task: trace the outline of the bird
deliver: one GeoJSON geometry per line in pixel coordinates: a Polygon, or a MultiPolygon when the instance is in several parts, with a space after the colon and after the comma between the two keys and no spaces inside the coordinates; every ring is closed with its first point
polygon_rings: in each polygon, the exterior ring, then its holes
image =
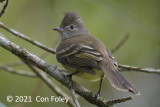
{"type": "Polygon", "coordinates": [[[118,65],[115,59],[112,54],[101,41],[94,36],[89,32],[85,26],[83,21],[80,15],[76,12],[69,11],[64,14],[64,17],[59,27],[54,27],[56,28],[52,29],[58,32],[60,37],[60,41],[56,47],[56,58],[58,62],[62,64],[62,66],[66,69],[69,74],[66,76],[71,77],[74,75],[85,80],[96,81],[100,80],[100,82],[99,89],[97,93],[97,97],[100,96],[101,87],[104,76],[105,78],[106,76],[112,86],[117,89],[123,91],[128,91],[134,94],[138,95],[140,94],[124,77],[119,71],[118,65]]]}

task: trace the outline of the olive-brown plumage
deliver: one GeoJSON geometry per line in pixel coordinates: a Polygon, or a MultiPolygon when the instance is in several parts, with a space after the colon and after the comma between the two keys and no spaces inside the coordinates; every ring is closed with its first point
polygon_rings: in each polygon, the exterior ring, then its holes
{"type": "Polygon", "coordinates": [[[102,42],[90,34],[86,28],[85,27],[83,22],[81,18],[77,13],[73,12],[70,12],[66,13],[59,28],[55,28],[54,30],[58,31],[60,35],[61,39],[61,40],[56,49],[56,57],[58,61],[59,62],[66,68],[68,72],[73,73],[78,71],[77,75],[76,73],[75,75],[82,78],[90,80],[98,80],[101,78],[102,81],[103,76],[106,75],[108,79],[112,86],[120,90],[125,91],[129,91],[133,93],[138,95],[139,93],[120,73],[118,69],[117,63],[110,51],[108,50],[102,42]]]}

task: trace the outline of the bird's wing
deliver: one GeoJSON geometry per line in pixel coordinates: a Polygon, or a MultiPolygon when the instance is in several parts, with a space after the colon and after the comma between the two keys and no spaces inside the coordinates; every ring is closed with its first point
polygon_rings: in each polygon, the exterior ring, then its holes
{"type": "Polygon", "coordinates": [[[59,62],[65,65],[67,65],[73,67],[77,69],[88,73],[91,74],[95,75],[96,74],[93,70],[92,68],[99,69],[100,69],[100,68],[97,62],[101,61],[102,59],[103,61],[103,55],[96,49],[90,46],[86,45],[78,44],[74,44],[76,45],[72,45],[66,48],[63,48],[57,51],[56,53],[56,57],[59,62]]]}

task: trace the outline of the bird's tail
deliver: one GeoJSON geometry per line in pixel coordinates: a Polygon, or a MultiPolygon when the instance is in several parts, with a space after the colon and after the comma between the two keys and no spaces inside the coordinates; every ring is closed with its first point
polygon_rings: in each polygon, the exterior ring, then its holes
{"type": "Polygon", "coordinates": [[[126,80],[118,70],[117,68],[113,68],[115,67],[108,64],[108,66],[106,62],[105,64],[103,60],[100,64],[100,66],[103,71],[106,75],[108,79],[112,86],[119,90],[125,91],[129,91],[130,92],[137,95],[140,95],[140,93],[126,80]]]}

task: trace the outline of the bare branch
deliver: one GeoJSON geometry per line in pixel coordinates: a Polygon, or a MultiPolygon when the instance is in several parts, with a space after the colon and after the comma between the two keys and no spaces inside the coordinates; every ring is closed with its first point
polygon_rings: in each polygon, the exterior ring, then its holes
{"type": "Polygon", "coordinates": [[[84,98],[89,102],[98,106],[103,107],[111,107],[111,105],[108,105],[106,100],[100,97],[96,98],[96,94],[95,94],[92,92],[83,87],[76,83],[77,82],[72,81],[63,74],[60,72],[58,70],[56,66],[57,65],[51,65],[46,63],[46,62],[35,55],[29,52],[25,49],[5,39],[4,37],[0,36],[0,46],[11,52],[17,56],[23,59],[24,60],[29,62],[29,63],[34,65],[40,69],[41,69],[54,78],[58,81],[60,82],[70,89],[71,86],[75,89],[76,93],[77,93],[84,98]],[[72,85],[70,85],[70,82],[72,82],[72,85]]]}
{"type": "Polygon", "coordinates": [[[142,68],[128,65],[124,65],[120,64],[118,65],[120,69],[121,68],[124,70],[128,70],[126,71],[131,70],[133,70],[139,72],[151,73],[160,74],[160,69],[146,68],[142,68]]]}
{"type": "Polygon", "coordinates": [[[17,60],[19,61],[9,62],[6,64],[4,65],[10,67],[14,67],[24,65],[24,64],[21,60],[17,60]]]}
{"type": "Polygon", "coordinates": [[[130,96],[131,97],[122,98],[110,101],[108,101],[109,106],[110,105],[113,105],[117,103],[126,102],[124,101],[132,100],[134,98],[130,96]]]}
{"type": "Polygon", "coordinates": [[[123,38],[115,48],[111,50],[111,53],[113,53],[117,51],[128,39],[129,38],[129,34],[126,34],[123,38]]]}
{"type": "MultiPolygon", "coordinates": [[[[6,0],[6,3],[3,7],[0,13],[0,17],[4,14],[6,9],[8,5],[8,1],[10,0],[6,0]]],[[[2,3],[4,0],[1,0],[2,3]]]]}
{"type": "Polygon", "coordinates": [[[53,83],[51,79],[50,80],[44,72],[41,72],[39,71],[29,63],[25,61],[22,59],[22,61],[26,63],[27,66],[41,78],[48,86],[49,87],[59,96],[62,96],[66,98],[69,98],[69,102],[67,104],[72,107],[76,106],[75,105],[72,99],[63,91],[53,83]]]}
{"type": "Polygon", "coordinates": [[[28,72],[20,70],[14,70],[11,68],[4,65],[0,64],[0,69],[3,70],[7,71],[11,73],[20,75],[30,77],[37,77],[37,75],[36,74],[32,72],[28,72]]]}
{"type": "Polygon", "coordinates": [[[80,105],[77,98],[75,94],[75,90],[72,88],[70,88],[70,91],[72,95],[73,100],[76,105],[76,107],[80,107],[80,105]]]}
{"type": "Polygon", "coordinates": [[[6,30],[14,35],[23,39],[29,42],[34,45],[38,46],[38,47],[43,49],[54,54],[55,54],[55,50],[51,48],[49,48],[41,43],[37,41],[33,40],[30,38],[26,36],[25,35],[18,32],[12,29],[5,25],[1,22],[0,23],[0,27],[6,30]]]}

